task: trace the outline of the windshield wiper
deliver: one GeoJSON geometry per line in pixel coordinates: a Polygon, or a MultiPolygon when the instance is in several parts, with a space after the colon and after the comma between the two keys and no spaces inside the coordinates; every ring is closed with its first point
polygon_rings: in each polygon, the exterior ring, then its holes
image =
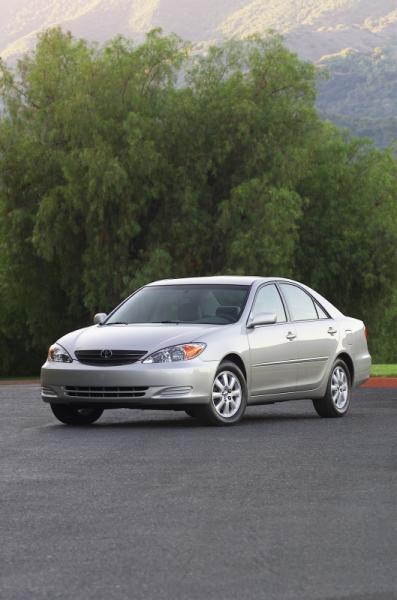
{"type": "Polygon", "coordinates": [[[105,323],[102,325],[115,325],[115,324],[119,325],[120,324],[127,325],[130,323],[119,321],[114,322],[105,323]]]}
{"type": "Polygon", "coordinates": [[[154,322],[152,323],[167,324],[180,324],[181,322],[182,321],[168,320],[162,320],[164,321],[154,322]]]}

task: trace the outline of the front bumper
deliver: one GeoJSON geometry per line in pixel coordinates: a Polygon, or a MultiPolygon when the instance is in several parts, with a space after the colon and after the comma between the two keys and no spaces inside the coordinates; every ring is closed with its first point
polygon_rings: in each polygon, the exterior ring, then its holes
{"type": "Polygon", "coordinates": [[[41,369],[42,398],[44,402],[86,405],[95,405],[144,408],[149,407],[165,407],[207,404],[210,398],[212,383],[218,366],[216,361],[203,361],[199,358],[180,363],[150,364],[136,363],[124,366],[100,367],[84,365],[75,360],[71,363],[58,363],[46,362],[41,369]]]}

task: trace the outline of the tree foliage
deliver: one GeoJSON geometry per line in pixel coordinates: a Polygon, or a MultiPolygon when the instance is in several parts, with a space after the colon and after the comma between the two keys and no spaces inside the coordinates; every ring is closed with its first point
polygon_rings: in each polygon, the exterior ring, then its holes
{"type": "Polygon", "coordinates": [[[139,286],[156,278],[225,273],[292,276],[313,285],[349,313],[366,319],[371,324],[374,347],[379,360],[393,359],[394,348],[387,341],[390,326],[396,328],[397,171],[395,158],[390,151],[380,152],[365,142],[345,138],[337,129],[320,121],[315,108],[316,69],[287,50],[278,36],[255,37],[210,48],[206,55],[198,56],[181,39],[153,30],[140,46],[120,37],[102,47],[77,40],[55,28],[40,35],[35,52],[24,57],[13,72],[1,64],[0,89],[4,109],[0,119],[0,373],[30,372],[38,366],[48,344],[65,331],[86,324],[95,310],[107,310],[139,286]]]}

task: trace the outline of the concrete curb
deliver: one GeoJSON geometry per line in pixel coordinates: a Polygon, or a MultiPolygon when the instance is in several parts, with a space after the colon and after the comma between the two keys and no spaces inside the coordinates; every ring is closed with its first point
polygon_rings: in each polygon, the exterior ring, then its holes
{"type": "Polygon", "coordinates": [[[364,388],[397,388],[397,377],[372,377],[360,387],[364,388]]]}

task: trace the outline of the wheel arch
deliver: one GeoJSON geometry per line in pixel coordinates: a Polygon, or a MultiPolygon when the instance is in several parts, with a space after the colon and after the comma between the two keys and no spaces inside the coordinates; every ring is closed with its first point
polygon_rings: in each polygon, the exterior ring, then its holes
{"type": "Polygon", "coordinates": [[[229,353],[223,357],[220,363],[227,361],[232,362],[238,366],[242,372],[246,382],[247,382],[247,370],[244,362],[240,355],[239,355],[235,353],[229,353]]]}
{"type": "Polygon", "coordinates": [[[351,357],[348,353],[344,352],[341,352],[336,358],[336,359],[340,359],[344,361],[349,370],[351,380],[351,384],[353,387],[354,383],[354,375],[355,377],[354,365],[353,361],[351,357]]]}

